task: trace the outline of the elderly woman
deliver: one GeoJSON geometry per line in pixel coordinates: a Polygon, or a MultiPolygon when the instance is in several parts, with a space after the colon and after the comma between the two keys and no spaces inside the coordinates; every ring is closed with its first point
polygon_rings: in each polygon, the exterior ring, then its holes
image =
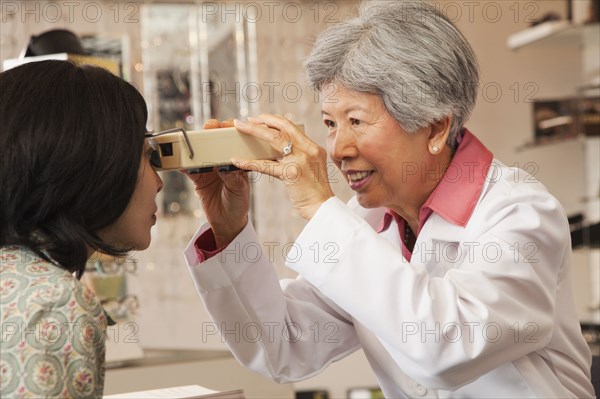
{"type": "Polygon", "coordinates": [[[365,2],[358,17],[323,32],[305,64],[311,83],[322,92],[322,119],[328,130],[327,145],[329,154],[356,195],[347,205],[334,197],[326,176],[326,152],[281,116],[265,115],[235,124],[240,131],[265,140],[284,154],[278,161],[235,161],[240,168],[265,173],[283,179],[294,206],[308,222],[296,242],[286,264],[299,273],[299,279],[278,281],[267,252],[248,255],[249,244],[255,251],[259,240],[248,220],[248,182],[241,174],[192,175],[208,219],[186,251],[191,273],[207,308],[237,359],[244,365],[282,383],[313,377],[329,364],[363,348],[386,397],[588,397],[594,395],[590,381],[590,352],[581,334],[574,304],[571,271],[571,252],[567,219],[558,201],[522,171],[502,165],[464,125],[476,102],[478,71],[472,48],[450,21],[425,2],[365,2]]]}

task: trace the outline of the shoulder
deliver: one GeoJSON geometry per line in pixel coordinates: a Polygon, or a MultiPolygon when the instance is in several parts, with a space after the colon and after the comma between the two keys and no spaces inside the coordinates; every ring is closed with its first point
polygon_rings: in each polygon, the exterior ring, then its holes
{"type": "Polygon", "coordinates": [[[504,227],[509,230],[534,231],[555,236],[556,239],[568,240],[569,231],[566,214],[561,204],[546,188],[542,183],[522,169],[506,166],[495,159],[489,169],[483,189],[468,225],[490,227],[504,224],[504,227]]]}
{"type": "Polygon", "coordinates": [[[31,251],[21,247],[2,247],[0,251],[0,272],[2,276],[0,287],[0,300],[3,312],[10,310],[11,314],[18,315],[23,319],[30,320],[39,312],[60,312],[69,322],[84,314],[93,318],[104,319],[103,311],[98,299],[92,291],[67,271],[41,258],[31,251]]]}
{"type": "Polygon", "coordinates": [[[3,393],[23,392],[25,396],[82,397],[101,396],[102,388],[105,345],[106,317],[95,294],[67,271],[38,257],[29,250],[13,247],[0,249],[0,301],[3,330],[7,332],[2,341],[3,368],[6,372],[6,391],[3,383],[3,393]]]}
{"type": "Polygon", "coordinates": [[[562,211],[562,207],[557,199],[551,194],[541,182],[527,172],[522,169],[514,167],[509,167],[494,159],[487,173],[486,180],[479,201],[480,204],[501,204],[530,203],[536,205],[544,205],[551,208],[562,211]]]}

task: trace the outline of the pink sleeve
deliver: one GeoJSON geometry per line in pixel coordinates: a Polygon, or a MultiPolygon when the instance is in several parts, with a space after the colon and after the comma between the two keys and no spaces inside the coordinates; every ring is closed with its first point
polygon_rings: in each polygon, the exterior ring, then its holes
{"type": "Polygon", "coordinates": [[[203,262],[207,260],[221,252],[225,247],[217,248],[215,238],[212,229],[208,229],[198,237],[194,244],[195,249],[200,262],[203,262]]]}

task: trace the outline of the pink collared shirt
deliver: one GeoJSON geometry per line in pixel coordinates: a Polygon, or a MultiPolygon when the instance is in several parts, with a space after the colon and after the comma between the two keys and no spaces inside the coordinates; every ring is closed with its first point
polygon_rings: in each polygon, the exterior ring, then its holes
{"type": "MultiPolygon", "coordinates": [[[[485,181],[488,171],[493,159],[493,155],[470,131],[464,129],[459,139],[459,145],[454,156],[443,177],[439,183],[422,206],[419,212],[419,229],[418,234],[433,211],[449,222],[462,227],[466,225],[476,205],[485,181]]],[[[412,254],[404,243],[405,233],[405,220],[392,210],[388,209],[377,232],[380,233],[388,229],[393,219],[397,223],[403,256],[410,262],[412,254]]]]}

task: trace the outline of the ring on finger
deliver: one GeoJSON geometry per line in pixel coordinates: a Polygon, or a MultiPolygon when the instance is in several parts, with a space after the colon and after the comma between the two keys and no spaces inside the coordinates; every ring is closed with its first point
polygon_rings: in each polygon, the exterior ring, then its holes
{"type": "Polygon", "coordinates": [[[290,141],[289,140],[287,144],[282,150],[283,156],[286,156],[291,154],[292,152],[292,142],[290,141]]]}

